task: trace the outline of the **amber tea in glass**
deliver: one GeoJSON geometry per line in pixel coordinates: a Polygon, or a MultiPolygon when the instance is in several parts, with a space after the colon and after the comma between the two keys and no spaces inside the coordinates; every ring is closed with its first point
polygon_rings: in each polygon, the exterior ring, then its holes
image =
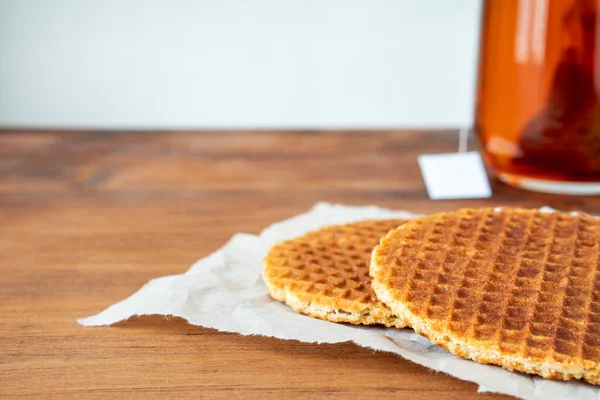
{"type": "Polygon", "coordinates": [[[501,180],[512,185],[539,191],[578,194],[600,194],[600,30],[598,10],[599,0],[486,0],[483,7],[475,119],[475,128],[486,162],[501,180]]]}

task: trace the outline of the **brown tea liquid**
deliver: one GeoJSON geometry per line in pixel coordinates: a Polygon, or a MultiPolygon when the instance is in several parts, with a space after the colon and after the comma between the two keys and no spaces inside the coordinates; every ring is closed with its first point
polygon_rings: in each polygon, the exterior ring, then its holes
{"type": "Polygon", "coordinates": [[[499,178],[509,183],[521,186],[523,178],[551,182],[600,183],[600,46],[598,14],[598,0],[486,0],[483,11],[479,74],[476,104],[475,129],[480,140],[486,162],[494,168],[499,178]]]}

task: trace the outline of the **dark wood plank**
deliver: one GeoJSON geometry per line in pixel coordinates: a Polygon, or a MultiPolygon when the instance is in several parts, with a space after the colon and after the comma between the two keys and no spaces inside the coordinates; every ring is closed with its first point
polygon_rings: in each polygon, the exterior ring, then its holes
{"type": "Polygon", "coordinates": [[[111,396],[177,398],[209,393],[212,398],[348,397],[352,398],[405,396],[414,399],[439,399],[502,398],[491,394],[475,395],[476,386],[420,367],[393,355],[373,352],[350,344],[316,345],[258,337],[244,337],[191,326],[180,320],[154,317],[130,321],[111,328],[81,328],[74,319],[90,315],[125,297],[153,277],[185,271],[196,260],[218,249],[234,232],[257,232],[274,222],[307,210],[319,201],[361,205],[372,204],[424,213],[474,206],[512,206],[535,207],[545,205],[600,214],[600,199],[527,193],[493,181],[494,197],[486,200],[429,202],[415,161],[420,153],[455,151],[457,139],[451,132],[385,131],[323,132],[137,132],[2,131],[0,135],[0,352],[0,397],[49,396],[91,398],[111,396]]]}

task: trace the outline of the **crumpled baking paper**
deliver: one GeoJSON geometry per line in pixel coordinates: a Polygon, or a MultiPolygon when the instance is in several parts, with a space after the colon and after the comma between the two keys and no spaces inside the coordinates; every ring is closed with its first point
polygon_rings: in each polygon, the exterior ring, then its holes
{"type": "Polygon", "coordinates": [[[576,381],[562,382],[507,371],[499,367],[484,365],[455,357],[409,329],[357,326],[327,322],[296,313],[285,305],[271,299],[261,277],[262,260],[270,247],[277,242],[295,237],[322,226],[366,219],[415,218],[414,214],[402,211],[393,211],[372,206],[357,207],[319,203],[311,211],[267,227],[260,235],[236,234],[219,250],[196,263],[184,274],[167,276],[151,280],[132,296],[111,306],[97,315],[78,320],[80,324],[87,326],[110,325],[138,315],[170,315],[184,318],[191,324],[244,335],[259,335],[317,343],[337,343],[351,341],[360,346],[393,353],[434,370],[444,372],[459,379],[478,383],[480,392],[496,392],[527,399],[600,399],[600,389],[588,384],[576,381]]]}

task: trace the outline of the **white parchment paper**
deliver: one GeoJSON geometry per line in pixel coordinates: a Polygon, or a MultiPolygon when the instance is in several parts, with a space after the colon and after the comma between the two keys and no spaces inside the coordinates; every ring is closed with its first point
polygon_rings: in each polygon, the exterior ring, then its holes
{"type": "Polygon", "coordinates": [[[434,345],[430,341],[408,329],[354,326],[327,322],[296,313],[286,306],[271,299],[261,277],[262,260],[271,246],[280,241],[298,236],[322,226],[366,219],[411,218],[416,215],[402,211],[392,211],[372,206],[356,207],[319,203],[309,212],[275,224],[267,228],[259,235],[237,234],[219,250],[196,263],[185,274],[166,276],[152,280],[131,296],[96,315],[78,321],[81,325],[90,326],[109,325],[139,315],[172,315],[186,319],[191,324],[244,335],[259,335],[317,343],[337,343],[350,341],[367,348],[395,353],[407,359],[437,371],[441,371],[460,379],[477,383],[481,392],[496,392],[527,399],[600,399],[600,389],[582,382],[558,382],[518,373],[512,373],[498,367],[484,365],[461,359],[434,345]]]}

